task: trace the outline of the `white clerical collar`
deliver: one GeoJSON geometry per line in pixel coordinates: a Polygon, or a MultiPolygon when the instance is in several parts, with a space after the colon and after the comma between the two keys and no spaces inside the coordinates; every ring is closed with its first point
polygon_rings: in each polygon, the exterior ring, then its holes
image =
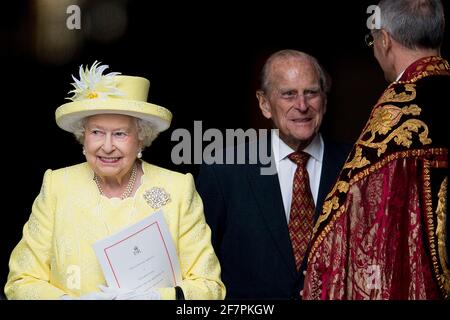
{"type": "Polygon", "coordinates": [[[406,69],[402,71],[398,76],[395,81],[395,82],[399,81],[402,76],[406,70],[406,69]]]}
{"type": "MultiPolygon", "coordinates": [[[[284,159],[290,154],[296,151],[289,146],[282,140],[280,138],[278,134],[278,130],[273,130],[272,139],[272,147],[274,158],[277,163],[284,159]]],[[[302,151],[307,153],[313,158],[321,163],[322,161],[322,156],[321,152],[323,144],[323,140],[319,132],[314,138],[310,144],[304,149],[302,151]]]]}

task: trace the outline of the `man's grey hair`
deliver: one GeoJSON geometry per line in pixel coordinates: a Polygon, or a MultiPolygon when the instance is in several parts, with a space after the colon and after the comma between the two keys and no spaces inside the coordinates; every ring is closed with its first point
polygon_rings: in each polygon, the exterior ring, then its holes
{"type": "Polygon", "coordinates": [[[310,55],[300,51],[287,49],[276,52],[269,57],[265,63],[262,69],[260,79],[261,77],[260,89],[266,93],[270,88],[270,70],[271,66],[275,61],[279,59],[296,58],[303,59],[307,59],[311,62],[315,69],[319,78],[320,86],[322,91],[326,94],[328,94],[331,88],[331,78],[329,75],[320,64],[317,59],[310,55]]]}
{"type": "Polygon", "coordinates": [[[444,12],[442,4],[440,0],[381,0],[379,4],[381,28],[387,31],[398,42],[405,47],[411,49],[439,49],[443,41],[445,24],[444,12]]]}
{"type": "MultiPolygon", "coordinates": [[[[150,122],[135,118],[138,131],[138,141],[142,141],[142,145],[143,149],[150,146],[157,137],[159,133],[152,125],[150,122]]],[[[78,142],[84,145],[85,133],[85,125],[87,121],[87,118],[83,118],[76,124],[76,128],[73,132],[78,142]]]]}

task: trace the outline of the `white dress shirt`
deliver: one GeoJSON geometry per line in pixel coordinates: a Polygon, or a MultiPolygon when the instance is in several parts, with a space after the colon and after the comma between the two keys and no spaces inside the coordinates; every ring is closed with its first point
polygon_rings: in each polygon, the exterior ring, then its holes
{"type": "MultiPolygon", "coordinates": [[[[277,130],[273,130],[271,141],[272,145],[272,150],[276,166],[286,217],[287,222],[289,222],[294,174],[298,166],[288,158],[288,155],[294,152],[294,150],[281,140],[277,133],[277,130]]],[[[314,203],[317,204],[317,200],[319,189],[324,149],[323,139],[319,133],[308,146],[303,151],[310,155],[306,168],[309,176],[309,180],[314,203]]]]}

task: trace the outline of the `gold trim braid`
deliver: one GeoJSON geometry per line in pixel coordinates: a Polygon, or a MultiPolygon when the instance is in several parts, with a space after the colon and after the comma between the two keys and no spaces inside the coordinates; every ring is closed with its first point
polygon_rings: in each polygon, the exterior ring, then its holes
{"type": "Polygon", "coordinates": [[[436,234],[438,241],[438,250],[440,262],[442,269],[442,273],[437,272],[439,282],[442,287],[445,298],[448,299],[450,295],[450,271],[448,267],[449,262],[446,249],[446,239],[448,235],[446,233],[447,211],[447,199],[448,177],[445,177],[440,187],[438,194],[438,201],[436,211],[437,221],[437,225],[436,234]]]}

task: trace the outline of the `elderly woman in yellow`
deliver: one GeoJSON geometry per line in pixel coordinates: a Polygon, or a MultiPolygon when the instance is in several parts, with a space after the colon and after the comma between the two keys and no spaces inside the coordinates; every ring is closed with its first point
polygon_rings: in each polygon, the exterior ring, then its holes
{"type": "Polygon", "coordinates": [[[74,134],[83,146],[83,152],[87,162],[57,170],[46,170],[40,192],[33,205],[31,215],[23,230],[23,237],[11,254],[9,266],[10,270],[5,288],[7,299],[57,299],[61,298],[100,299],[224,299],[225,288],[220,278],[220,266],[210,241],[210,230],[204,218],[202,201],[195,189],[193,178],[190,174],[184,175],[155,166],[140,160],[143,148],[150,145],[159,133],[169,127],[172,115],[167,109],[146,102],[150,82],[142,77],[121,76],[116,73],[102,74],[108,66],[101,66],[97,62],[89,69],[80,67],[80,79],[75,79],[72,101],[61,106],[56,111],[56,121],[59,127],[74,134]],[[155,212],[161,209],[180,262],[181,280],[179,286],[158,288],[147,291],[124,291],[105,287],[105,278],[92,246],[94,242],[109,236],[155,212]],[[78,282],[73,280],[74,272],[78,274],[78,282]]]}

